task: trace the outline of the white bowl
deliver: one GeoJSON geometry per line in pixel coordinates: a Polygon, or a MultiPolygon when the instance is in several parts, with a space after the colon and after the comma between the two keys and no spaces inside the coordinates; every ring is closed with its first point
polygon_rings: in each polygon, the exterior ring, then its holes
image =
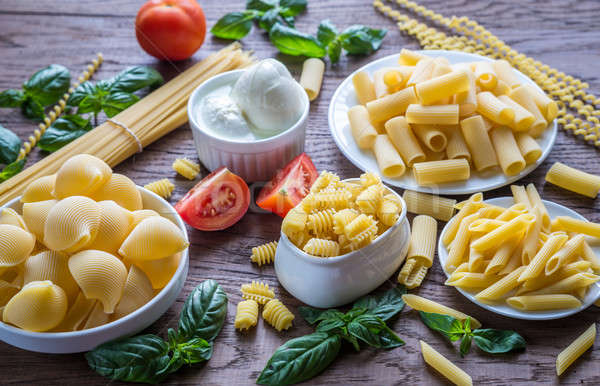
{"type": "Polygon", "coordinates": [[[277,248],[275,260],[275,270],[279,281],[288,292],[301,301],[313,307],[326,308],[341,306],[350,302],[370,292],[388,280],[399,268],[406,256],[410,239],[410,228],[406,215],[406,206],[404,200],[395,192],[389,189],[402,203],[402,211],[396,224],[392,226],[370,244],[356,251],[335,257],[327,258],[319,258],[308,254],[297,248],[282,231],[277,248]]]}
{"type": "MultiPolygon", "coordinates": [[[[146,328],[156,321],[173,304],[183,288],[187,276],[189,263],[188,248],[182,252],[179,265],[173,277],[164,288],[146,304],[129,315],[107,324],[93,328],[79,331],[54,333],[50,332],[31,332],[0,322],[0,340],[12,345],[26,350],[45,353],[74,353],[88,351],[103,343],[125,336],[132,335],[146,328]]],[[[187,231],[182,220],[170,204],[157,195],[141,187],[138,187],[143,199],[143,205],[145,209],[153,209],[176,224],[182,230],[187,241],[187,231]]],[[[20,196],[3,205],[21,212],[20,196]]]]}
{"type": "Polygon", "coordinates": [[[204,128],[197,118],[196,110],[201,100],[208,92],[223,85],[232,84],[243,74],[245,70],[234,70],[217,75],[203,83],[194,90],[189,99],[187,108],[190,126],[200,161],[211,171],[224,166],[247,182],[262,181],[267,181],[271,179],[277,170],[284,166],[295,157],[304,151],[305,134],[310,105],[306,93],[301,93],[305,99],[304,104],[305,108],[298,122],[287,130],[275,136],[250,142],[229,140],[217,137],[204,128]]]}

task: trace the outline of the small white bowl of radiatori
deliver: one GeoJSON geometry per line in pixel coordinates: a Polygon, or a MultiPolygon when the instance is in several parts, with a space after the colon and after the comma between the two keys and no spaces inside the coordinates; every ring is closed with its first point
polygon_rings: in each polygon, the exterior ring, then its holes
{"type": "Polygon", "coordinates": [[[72,353],[88,351],[105,342],[136,333],[150,326],[173,304],[183,287],[188,271],[188,239],[184,223],[172,207],[156,194],[137,186],[127,177],[114,173],[103,161],[88,155],[78,155],[67,161],[56,174],[33,181],[21,196],[0,207],[0,245],[4,246],[0,254],[0,340],[26,350],[47,353],[72,353]]]}

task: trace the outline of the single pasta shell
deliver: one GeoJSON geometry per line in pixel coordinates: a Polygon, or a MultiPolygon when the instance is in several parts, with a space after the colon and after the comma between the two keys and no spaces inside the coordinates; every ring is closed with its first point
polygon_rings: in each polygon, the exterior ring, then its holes
{"type": "Polygon", "coordinates": [[[92,328],[100,326],[109,322],[110,320],[111,314],[104,312],[103,307],[101,302],[96,301],[93,308],[88,317],[82,329],[83,330],[92,328]]]}
{"type": "Polygon", "coordinates": [[[30,233],[20,228],[13,225],[1,224],[0,227],[0,267],[12,267],[20,264],[28,258],[32,251],[35,245],[35,237],[30,233]]]}
{"type": "Polygon", "coordinates": [[[71,256],[68,262],[69,269],[72,275],[84,294],[89,299],[96,299],[102,302],[104,313],[113,313],[115,307],[120,300],[127,277],[127,269],[120,259],[106,252],[94,250],[86,250],[71,256]]]}
{"type": "Polygon", "coordinates": [[[80,330],[86,320],[97,302],[95,299],[87,299],[80,290],[73,303],[68,310],[64,319],[53,331],[59,332],[74,331],[80,330]]]}
{"type": "Polygon", "coordinates": [[[37,202],[42,201],[51,200],[55,198],[53,194],[54,188],[55,188],[56,174],[53,175],[41,177],[37,179],[30,183],[24,191],[20,201],[23,203],[37,202]]]}
{"type": "Polygon", "coordinates": [[[19,292],[19,286],[8,282],[4,280],[0,280],[0,307],[1,307],[5,306],[8,302],[15,294],[19,292]]]}
{"type": "Polygon", "coordinates": [[[178,268],[181,257],[181,252],[167,257],[156,260],[148,260],[144,261],[140,260],[132,260],[126,259],[123,261],[127,264],[134,265],[144,272],[151,282],[153,289],[160,289],[165,287],[172,278],[178,268]]]}
{"type": "Polygon", "coordinates": [[[154,295],[153,287],[151,281],[141,269],[134,265],[132,265],[129,271],[121,299],[115,309],[113,318],[116,320],[133,312],[144,305],[151,300],[154,295]]]}
{"type": "Polygon", "coordinates": [[[31,282],[48,280],[59,286],[63,289],[70,300],[74,300],[79,292],[79,288],[71,274],[68,267],[68,261],[69,257],[65,254],[55,251],[45,251],[32,256],[27,259],[24,264],[24,283],[25,285],[31,282]]]}
{"type": "Polygon", "coordinates": [[[99,189],[102,185],[109,181],[112,174],[111,168],[102,160],[94,156],[86,154],[80,154],[72,157],[63,164],[56,174],[56,181],[53,196],[59,199],[78,195],[89,196],[99,189]]]}
{"type": "Polygon", "coordinates": [[[23,204],[22,212],[23,214],[23,218],[30,232],[34,234],[39,242],[44,243],[44,231],[46,220],[50,211],[59,201],[53,199],[53,200],[42,201],[23,204]]]}
{"type": "Polygon", "coordinates": [[[171,221],[163,217],[157,217],[153,216],[145,219],[138,224],[131,232],[120,247],[119,254],[129,259],[138,260],[154,260],[164,258],[184,250],[189,244],[181,230],[171,221]]]}
{"type": "Polygon", "coordinates": [[[111,200],[116,202],[120,206],[130,211],[141,210],[143,207],[141,194],[133,181],[124,175],[113,173],[109,180],[98,189],[91,197],[96,201],[100,201],[111,200]]]}
{"type": "Polygon", "coordinates": [[[101,250],[116,255],[119,248],[131,230],[131,224],[133,217],[131,212],[123,208],[113,201],[102,201],[97,204],[101,207],[101,215],[97,234],[94,240],[85,249],[101,250]]]}
{"type": "Polygon", "coordinates": [[[62,321],[66,314],[68,302],[65,292],[58,286],[49,281],[34,281],[24,286],[6,305],[3,312],[3,320],[25,330],[32,331],[41,332],[49,330],[55,327],[62,321]]]}
{"type": "Polygon", "coordinates": [[[144,209],[140,210],[137,210],[132,212],[132,222],[131,227],[133,228],[137,226],[140,222],[149,217],[160,216],[156,211],[149,209],[144,209]]]}
{"type": "Polygon", "coordinates": [[[44,243],[49,249],[73,253],[83,249],[94,240],[99,228],[101,213],[102,211],[100,205],[91,199],[83,196],[73,196],[62,200],[52,207],[45,222],[44,231],[44,243]]]}
{"type": "Polygon", "coordinates": [[[24,230],[28,231],[28,228],[24,220],[21,215],[11,208],[4,208],[0,210],[0,224],[12,225],[20,228],[24,230]]]}

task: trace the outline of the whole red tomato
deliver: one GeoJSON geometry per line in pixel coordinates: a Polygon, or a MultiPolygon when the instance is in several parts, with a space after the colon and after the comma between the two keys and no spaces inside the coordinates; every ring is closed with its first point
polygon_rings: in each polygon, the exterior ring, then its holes
{"type": "Polygon", "coordinates": [[[159,59],[180,60],[187,59],[197,51],[204,42],[206,31],[206,22],[203,10],[195,0],[150,0],[143,5],[138,12],[136,19],[136,37],[141,47],[149,54],[159,59]]]}

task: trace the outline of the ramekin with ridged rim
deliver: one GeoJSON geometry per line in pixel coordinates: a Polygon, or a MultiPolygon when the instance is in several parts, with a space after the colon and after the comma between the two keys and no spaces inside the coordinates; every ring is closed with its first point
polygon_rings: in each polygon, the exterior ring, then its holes
{"type": "Polygon", "coordinates": [[[310,105],[307,95],[302,92],[305,107],[301,116],[295,124],[284,132],[268,138],[252,141],[240,141],[228,140],[214,136],[209,131],[205,130],[197,118],[197,109],[200,105],[201,99],[211,90],[222,85],[233,84],[247,70],[233,70],[215,76],[203,83],[194,90],[189,99],[187,110],[191,129],[200,161],[211,171],[223,166],[243,178],[246,182],[267,181],[271,179],[277,170],[284,166],[295,157],[304,151],[305,134],[310,105]]]}

